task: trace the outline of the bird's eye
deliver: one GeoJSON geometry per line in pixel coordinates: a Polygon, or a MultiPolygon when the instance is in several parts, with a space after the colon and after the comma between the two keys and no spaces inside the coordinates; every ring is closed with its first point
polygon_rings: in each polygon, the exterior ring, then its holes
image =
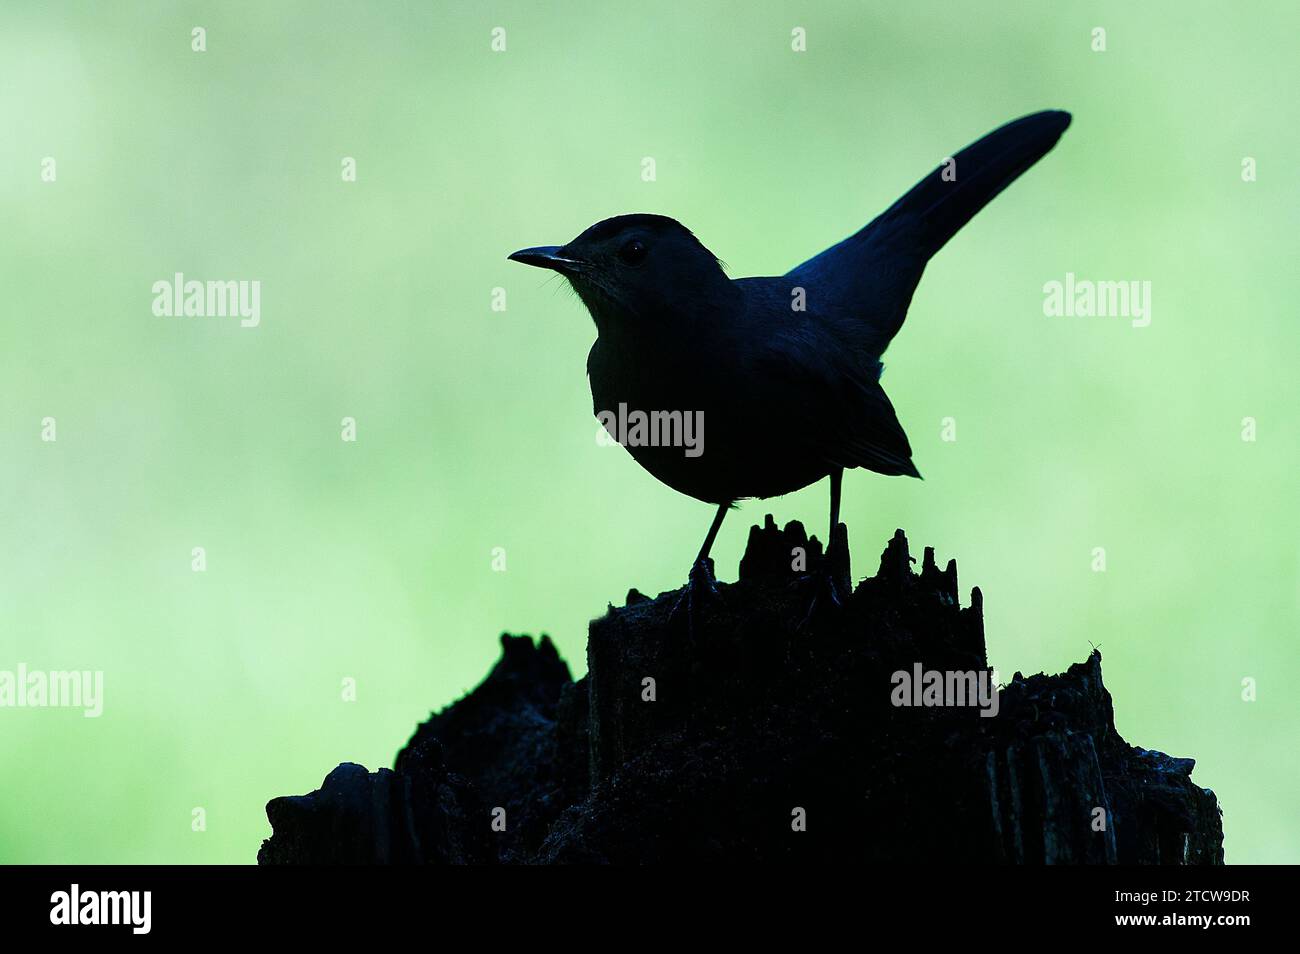
{"type": "Polygon", "coordinates": [[[624,244],[618,252],[620,260],[625,264],[631,266],[637,266],[645,260],[648,250],[645,244],[636,238],[624,244]]]}

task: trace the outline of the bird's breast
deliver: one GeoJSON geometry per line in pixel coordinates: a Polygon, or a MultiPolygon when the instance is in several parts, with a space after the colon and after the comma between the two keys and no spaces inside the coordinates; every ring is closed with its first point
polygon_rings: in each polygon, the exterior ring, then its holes
{"type": "Polygon", "coordinates": [[[620,444],[652,475],[677,491],[710,503],[786,494],[820,478],[826,472],[783,439],[782,405],[765,392],[762,382],[748,379],[731,354],[692,353],[689,349],[668,353],[662,348],[627,350],[598,340],[587,361],[594,412],[613,442],[620,444]]]}

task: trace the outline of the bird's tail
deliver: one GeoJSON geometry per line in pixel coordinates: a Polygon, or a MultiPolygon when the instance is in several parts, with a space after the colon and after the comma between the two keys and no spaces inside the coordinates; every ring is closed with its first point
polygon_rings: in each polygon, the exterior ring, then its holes
{"type": "Polygon", "coordinates": [[[868,354],[881,355],[902,325],[913,293],[930,258],[981,209],[1053,147],[1070,124],[1070,114],[1053,110],[1032,114],[1006,124],[952,156],[861,230],[786,274],[793,285],[815,285],[827,311],[855,315],[861,349],[868,354]]]}
{"type": "Polygon", "coordinates": [[[1052,149],[1070,124],[1071,115],[1063,111],[1050,110],[1032,114],[1008,123],[961,150],[915,185],[876,221],[882,225],[891,220],[905,220],[908,239],[917,243],[917,250],[927,259],[941,249],[953,235],[998,194],[1052,149]]]}

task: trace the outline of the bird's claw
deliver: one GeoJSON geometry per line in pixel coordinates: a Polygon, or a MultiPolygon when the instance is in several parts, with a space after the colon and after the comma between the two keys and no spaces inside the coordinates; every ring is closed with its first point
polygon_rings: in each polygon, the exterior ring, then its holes
{"type": "Polygon", "coordinates": [[[692,567],[688,576],[688,582],[672,607],[669,617],[670,624],[681,625],[693,636],[696,623],[703,611],[716,597],[718,593],[711,560],[705,559],[696,562],[692,567]]]}
{"type": "Polygon", "coordinates": [[[819,621],[825,618],[828,614],[839,611],[843,606],[838,588],[832,574],[826,571],[816,573],[813,597],[803,619],[797,628],[800,633],[807,632],[819,621]]]}

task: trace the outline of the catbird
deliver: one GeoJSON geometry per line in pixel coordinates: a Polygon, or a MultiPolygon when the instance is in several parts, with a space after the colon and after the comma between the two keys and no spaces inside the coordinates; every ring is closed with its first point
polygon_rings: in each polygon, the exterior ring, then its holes
{"type": "MultiPolygon", "coordinates": [[[[607,427],[661,411],[659,432],[682,437],[687,431],[669,420],[700,423],[693,447],[633,434],[614,434],[640,464],[670,488],[719,507],[690,574],[687,597],[713,585],[708,555],[727,511],[738,500],[787,494],[830,476],[830,544],[837,538],[842,470],[859,466],[881,474],[919,477],[907,437],[880,383],[882,354],[901,326],[927,261],[975,214],[1054,146],[1072,119],[1065,111],[1043,111],[1012,121],[951,156],[863,229],[779,277],[728,278],[716,256],[675,219],[649,214],[620,215],[594,224],[566,245],[526,248],[508,258],[561,273],[571,284],[595,321],[598,335],[586,361],[595,413],[607,427]]],[[[837,604],[834,580],[826,578],[825,596],[837,604]]]]}

